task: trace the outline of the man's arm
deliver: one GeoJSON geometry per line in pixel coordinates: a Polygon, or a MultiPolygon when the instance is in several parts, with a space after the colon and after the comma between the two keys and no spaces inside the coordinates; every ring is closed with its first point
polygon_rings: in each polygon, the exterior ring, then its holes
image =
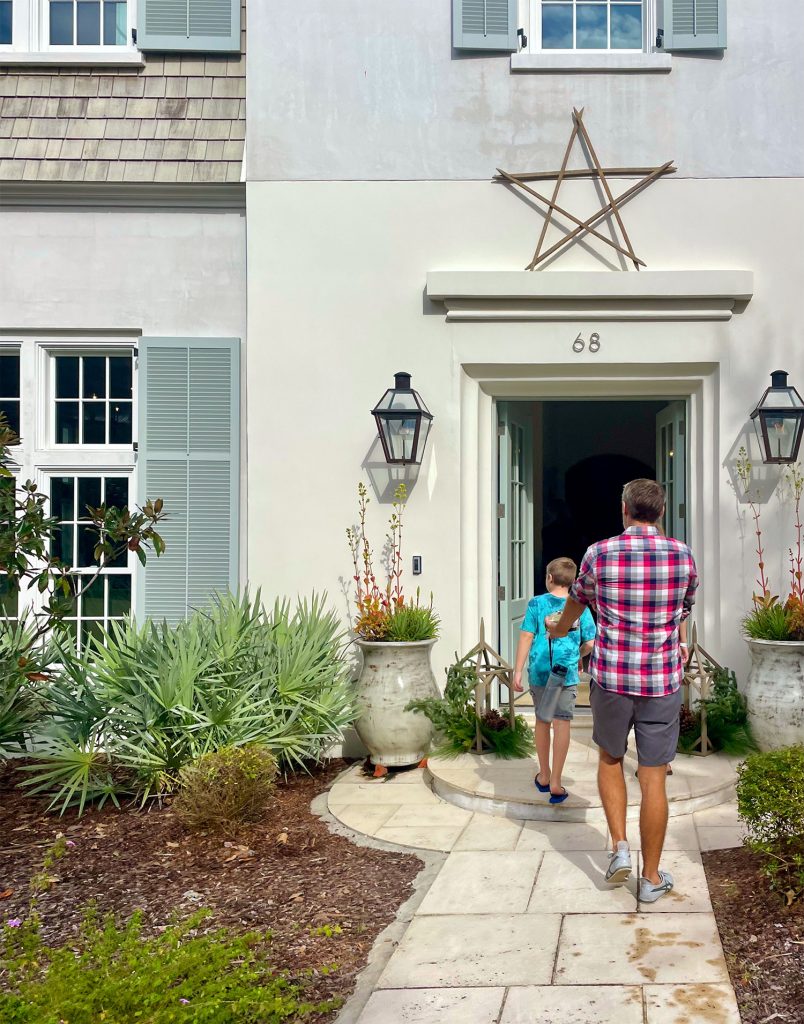
{"type": "Polygon", "coordinates": [[[567,636],[573,625],[584,611],[586,606],[570,596],[566,600],[565,606],[560,619],[557,623],[552,624],[546,620],[545,627],[547,632],[552,639],[558,639],[567,636]]]}
{"type": "Polygon", "coordinates": [[[566,636],[569,632],[573,625],[590,605],[594,605],[596,592],[593,549],[589,548],[585,555],[577,578],[571,586],[561,618],[555,625],[545,624],[546,631],[551,638],[556,639],[566,636]]]}
{"type": "Polygon", "coordinates": [[[696,566],[694,560],[690,556],[690,574],[687,589],[683,600],[681,622],[685,624],[690,615],[695,602],[696,593],[699,583],[699,579],[696,566]]]}

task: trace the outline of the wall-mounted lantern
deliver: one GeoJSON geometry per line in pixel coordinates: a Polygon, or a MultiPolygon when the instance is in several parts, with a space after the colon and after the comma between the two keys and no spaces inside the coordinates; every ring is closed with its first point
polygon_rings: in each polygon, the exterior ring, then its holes
{"type": "Polygon", "coordinates": [[[395,376],[394,387],[387,390],[372,411],[376,423],[386,462],[390,464],[419,464],[422,460],[433,417],[417,392],[411,388],[411,374],[399,371],[395,376]]]}
{"type": "Polygon", "coordinates": [[[786,371],[776,370],[771,375],[771,385],[766,391],[751,415],[763,455],[763,462],[767,464],[787,464],[795,462],[798,456],[804,430],[804,400],[795,388],[788,384],[788,375],[786,371]]]}

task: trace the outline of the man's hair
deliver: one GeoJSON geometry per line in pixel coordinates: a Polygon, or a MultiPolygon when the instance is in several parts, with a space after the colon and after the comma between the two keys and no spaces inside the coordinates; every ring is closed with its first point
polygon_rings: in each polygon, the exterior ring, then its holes
{"type": "Polygon", "coordinates": [[[561,557],[551,561],[547,567],[547,575],[551,577],[553,581],[557,586],[564,587],[569,587],[575,579],[577,571],[576,563],[568,557],[561,557]]]}
{"type": "Polygon", "coordinates": [[[637,479],[626,484],[623,490],[622,499],[629,517],[635,521],[656,524],[662,517],[666,501],[665,489],[656,480],[642,479],[637,479]]]}

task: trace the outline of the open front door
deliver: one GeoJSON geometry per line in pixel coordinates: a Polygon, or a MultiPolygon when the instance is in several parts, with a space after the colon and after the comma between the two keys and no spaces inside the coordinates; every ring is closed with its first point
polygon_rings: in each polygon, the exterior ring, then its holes
{"type": "MultiPolygon", "coordinates": [[[[519,631],[534,585],[533,515],[533,422],[528,403],[498,403],[499,469],[498,512],[498,589],[501,656],[512,664],[515,657],[519,631]]],[[[500,694],[501,701],[507,701],[508,694],[500,694]]]]}
{"type": "Polygon", "coordinates": [[[667,504],[664,526],[667,535],[685,542],[687,538],[686,459],[687,432],[686,427],[686,403],[681,401],[671,403],[656,415],[656,469],[658,481],[664,486],[667,496],[667,504]]]}

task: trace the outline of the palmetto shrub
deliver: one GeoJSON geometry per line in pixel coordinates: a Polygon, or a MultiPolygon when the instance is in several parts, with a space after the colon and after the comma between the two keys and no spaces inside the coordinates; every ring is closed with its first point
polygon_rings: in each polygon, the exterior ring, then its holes
{"type": "Polygon", "coordinates": [[[272,751],[283,771],[303,768],[319,759],[357,715],[343,651],[344,639],[337,616],[316,596],[293,607],[286,601],[277,601],[270,611],[247,595],[221,597],[210,612],[198,612],[176,627],[160,624],[113,623],[103,642],[95,642],[81,660],[63,651],[64,671],[47,694],[51,722],[38,746],[27,783],[33,791],[47,793],[62,810],[71,804],[132,794],[142,801],[177,790],[181,770],[212,751],[258,743],[272,751]]]}
{"type": "Polygon", "coordinates": [[[0,758],[11,753],[24,751],[44,711],[43,689],[44,673],[56,656],[55,650],[51,644],[35,645],[37,626],[30,615],[25,614],[17,621],[3,619],[0,631],[0,758]]]}
{"type": "Polygon", "coordinates": [[[249,744],[242,747],[227,747],[203,755],[198,761],[181,769],[179,780],[179,792],[173,804],[173,810],[182,822],[191,828],[209,828],[230,831],[242,823],[259,821],[274,790],[278,769],[276,758],[264,747],[258,744],[249,744]]]}

